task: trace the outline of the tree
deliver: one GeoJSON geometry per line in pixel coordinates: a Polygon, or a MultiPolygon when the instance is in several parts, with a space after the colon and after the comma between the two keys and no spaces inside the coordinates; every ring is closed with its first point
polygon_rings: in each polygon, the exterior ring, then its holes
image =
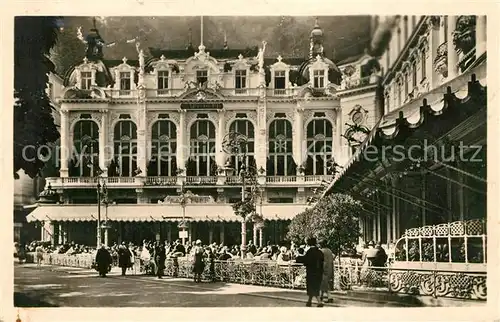
{"type": "Polygon", "coordinates": [[[319,240],[325,240],[334,253],[339,254],[344,250],[351,249],[356,244],[361,233],[359,227],[359,218],[363,208],[362,204],[348,195],[342,194],[333,194],[318,201],[313,208],[309,208],[295,217],[290,224],[287,237],[291,240],[301,243],[308,237],[315,237],[319,240]]]}
{"type": "Polygon", "coordinates": [[[59,133],[54,121],[52,114],[53,107],[46,92],[49,73],[54,71],[55,67],[49,58],[50,50],[56,45],[58,30],[58,19],[54,17],[35,17],[26,16],[15,18],[14,61],[14,95],[15,99],[14,108],[14,177],[18,178],[17,171],[22,169],[33,179],[45,165],[44,157],[48,154],[49,149],[43,147],[56,141],[59,137],[59,133]]]}

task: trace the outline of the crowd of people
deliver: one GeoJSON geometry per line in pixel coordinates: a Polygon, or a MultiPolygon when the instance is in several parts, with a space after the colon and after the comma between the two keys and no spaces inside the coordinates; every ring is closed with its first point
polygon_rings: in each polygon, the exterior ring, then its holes
{"type": "MultiPolygon", "coordinates": [[[[312,299],[316,298],[318,307],[323,307],[323,300],[332,301],[333,279],[335,256],[324,241],[317,242],[315,238],[309,238],[304,245],[289,244],[280,246],[269,243],[263,247],[259,247],[250,241],[247,245],[244,258],[239,244],[230,246],[214,243],[207,245],[200,240],[184,245],[178,240],[171,242],[156,242],[144,240],[141,246],[130,243],[113,244],[109,247],[102,244],[98,250],[88,246],[70,243],[53,247],[50,243],[36,242],[29,243],[24,247],[17,245],[15,251],[21,261],[24,252],[34,252],[37,264],[41,264],[44,253],[51,253],[72,255],[83,254],[91,254],[95,260],[93,266],[102,278],[107,276],[113,266],[121,267],[121,274],[125,276],[128,270],[132,270],[138,258],[139,266],[144,272],[162,278],[165,268],[165,262],[167,258],[173,259],[174,267],[178,270],[178,258],[185,257],[192,262],[192,267],[195,283],[200,283],[207,264],[211,283],[215,280],[214,261],[243,260],[269,260],[284,265],[292,263],[302,263],[306,269],[306,286],[308,298],[307,306],[312,306],[312,299]]],[[[363,267],[382,267],[386,265],[389,256],[381,245],[372,241],[366,244],[360,255],[363,267]]]]}

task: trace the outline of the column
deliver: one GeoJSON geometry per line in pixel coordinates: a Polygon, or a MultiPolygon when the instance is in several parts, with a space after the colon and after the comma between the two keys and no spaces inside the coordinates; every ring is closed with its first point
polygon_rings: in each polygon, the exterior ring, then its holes
{"type": "Polygon", "coordinates": [[[365,227],[364,218],[360,218],[359,221],[359,228],[361,232],[361,236],[358,239],[358,244],[360,245],[364,245],[365,233],[365,227]]]}
{"type": "Polygon", "coordinates": [[[176,155],[177,167],[180,169],[184,169],[185,171],[185,152],[187,148],[185,144],[185,130],[187,125],[186,124],[186,111],[184,110],[179,110],[179,124],[177,128],[177,148],[176,155]]]}
{"type": "Polygon", "coordinates": [[[391,181],[392,187],[392,213],[392,239],[394,243],[397,241],[397,230],[396,228],[397,224],[396,220],[397,206],[396,208],[397,199],[395,195],[396,191],[395,192],[396,184],[396,179],[392,177],[391,181]]]}
{"type": "Polygon", "coordinates": [[[302,158],[303,152],[303,139],[302,141],[303,133],[303,126],[304,128],[303,119],[303,108],[297,107],[294,112],[295,116],[292,133],[293,133],[293,156],[297,165],[297,166],[302,165],[303,161],[302,158]]]}
{"type": "Polygon", "coordinates": [[[263,247],[263,229],[262,226],[259,230],[259,247],[263,247]]]}
{"type": "Polygon", "coordinates": [[[213,238],[214,228],[212,223],[209,223],[209,244],[212,244],[213,240],[213,238]]]}
{"type": "Polygon", "coordinates": [[[334,155],[336,155],[336,161],[341,164],[343,164],[346,156],[344,153],[344,149],[342,143],[342,114],[341,110],[337,109],[336,108],[335,119],[335,143],[333,148],[334,150],[334,155]]]}
{"type": "Polygon", "coordinates": [[[172,242],[172,225],[173,224],[169,223],[166,225],[168,226],[167,231],[167,240],[170,242],[172,242]]]}
{"type": "MultiPolygon", "coordinates": [[[[215,143],[216,149],[215,153],[216,155],[216,160],[217,166],[221,167],[224,166],[226,160],[225,159],[225,153],[224,153],[222,145],[224,137],[226,133],[225,128],[225,111],[223,110],[219,110],[217,114],[218,114],[218,124],[216,138],[216,145],[215,143]]],[[[225,175],[225,173],[221,173],[220,175],[225,175]]]]}
{"type": "Polygon", "coordinates": [[[108,141],[108,130],[109,128],[107,111],[101,111],[102,115],[99,133],[99,167],[103,172],[103,176],[107,177],[107,173],[108,155],[108,151],[110,148],[107,143],[108,141]]]}
{"type": "MultiPolygon", "coordinates": [[[[257,128],[255,132],[255,143],[256,145],[255,150],[255,154],[256,166],[259,170],[261,168],[266,169],[267,147],[267,123],[266,119],[267,107],[267,103],[265,97],[261,97],[258,102],[257,111],[257,128]]],[[[265,173],[259,174],[265,176],[265,173]]],[[[265,87],[264,90],[264,96],[265,94],[265,87]]]]}
{"type": "MultiPolygon", "coordinates": [[[[421,196],[422,200],[426,201],[426,177],[424,171],[422,171],[421,174],[421,196]]],[[[422,207],[422,226],[425,226],[426,224],[426,204],[427,203],[423,202],[424,207],[422,207]]]]}
{"type": "Polygon", "coordinates": [[[188,224],[188,240],[191,245],[192,242],[192,224],[190,221],[188,224]]]}
{"type": "Polygon", "coordinates": [[[138,168],[143,172],[139,175],[141,176],[146,176],[147,164],[147,155],[146,151],[147,147],[146,138],[146,130],[143,124],[143,127],[138,129],[137,133],[138,135],[137,159],[137,164],[138,168]]]}
{"type": "Polygon", "coordinates": [[[487,25],[486,16],[480,15],[482,16],[477,16],[476,21],[476,58],[478,58],[487,51],[487,25]]]}
{"type": "Polygon", "coordinates": [[[447,40],[448,38],[447,47],[448,51],[447,55],[448,63],[448,79],[454,79],[458,74],[458,55],[453,44],[453,34],[452,34],[456,27],[456,23],[457,17],[450,15],[447,18],[448,25],[447,26],[447,40]]]}
{"type": "Polygon", "coordinates": [[[256,245],[257,245],[257,238],[258,230],[256,225],[254,222],[253,227],[253,244],[256,245]]]}
{"type": "Polygon", "coordinates": [[[63,228],[63,224],[64,223],[60,222],[58,224],[58,243],[59,245],[64,244],[64,240],[62,239],[64,239],[63,234],[64,236],[63,228]]]}
{"type": "Polygon", "coordinates": [[[106,228],[104,230],[104,245],[107,247],[109,244],[109,230],[110,229],[106,228]]]}
{"type": "Polygon", "coordinates": [[[61,125],[60,130],[60,172],[60,177],[69,177],[68,162],[71,152],[70,147],[72,147],[72,143],[68,145],[68,141],[70,141],[69,130],[69,111],[61,108],[60,113],[61,120],[60,121],[61,125]]]}
{"type": "Polygon", "coordinates": [[[54,228],[54,224],[52,221],[48,220],[47,220],[43,222],[42,233],[42,240],[45,242],[50,241],[53,246],[55,243],[54,228]]]}
{"type": "Polygon", "coordinates": [[[222,221],[220,224],[220,243],[223,244],[224,244],[224,224],[222,221]]]}

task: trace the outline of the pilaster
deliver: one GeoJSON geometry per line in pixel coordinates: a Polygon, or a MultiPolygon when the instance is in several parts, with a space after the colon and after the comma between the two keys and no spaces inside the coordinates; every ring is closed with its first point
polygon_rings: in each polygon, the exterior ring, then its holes
{"type": "Polygon", "coordinates": [[[67,144],[70,142],[69,129],[69,114],[68,110],[61,108],[60,113],[60,117],[61,117],[60,121],[61,125],[60,132],[61,130],[60,137],[60,177],[69,177],[68,163],[69,157],[71,153],[70,148],[74,144],[67,144]]]}
{"type": "Polygon", "coordinates": [[[137,164],[138,168],[142,171],[142,176],[146,176],[147,162],[147,142],[146,138],[147,128],[147,110],[145,98],[146,94],[146,89],[141,85],[138,90],[138,97],[139,95],[138,104],[138,127],[137,136],[138,140],[137,155],[137,164]]]}
{"type": "MultiPolygon", "coordinates": [[[[255,156],[256,164],[257,169],[266,169],[267,147],[267,124],[266,119],[267,105],[267,101],[264,93],[264,96],[259,98],[258,102],[257,111],[257,120],[256,143],[256,152],[255,156]]],[[[265,93],[265,87],[264,90],[265,93]]]]}
{"type": "Polygon", "coordinates": [[[225,109],[224,111],[223,109],[218,111],[218,123],[216,139],[216,144],[215,142],[216,148],[216,160],[217,166],[221,167],[224,166],[225,162],[225,153],[224,153],[222,145],[225,134],[225,109]]]}
{"type": "Polygon", "coordinates": [[[107,163],[109,159],[108,154],[109,147],[107,143],[109,123],[108,125],[108,115],[106,109],[99,112],[102,113],[100,126],[99,131],[99,167],[103,172],[103,176],[107,177],[107,163]]]}
{"type": "Polygon", "coordinates": [[[293,152],[295,163],[299,166],[303,164],[303,142],[303,136],[304,128],[303,115],[304,109],[301,107],[296,107],[295,111],[294,124],[292,132],[293,136],[293,152]]]}
{"type": "Polygon", "coordinates": [[[447,18],[447,40],[448,38],[447,45],[448,73],[448,79],[454,79],[458,74],[458,54],[454,47],[453,40],[453,33],[455,30],[457,17],[450,14],[447,18]]]}
{"type": "Polygon", "coordinates": [[[186,125],[187,127],[186,120],[186,111],[184,110],[179,110],[179,125],[177,129],[177,149],[176,156],[177,160],[177,165],[179,169],[184,169],[185,171],[185,158],[186,146],[185,141],[186,125]]]}

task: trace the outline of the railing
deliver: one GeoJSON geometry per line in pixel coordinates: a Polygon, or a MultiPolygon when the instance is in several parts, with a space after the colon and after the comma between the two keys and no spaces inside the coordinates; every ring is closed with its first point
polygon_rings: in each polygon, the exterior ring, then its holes
{"type": "Polygon", "coordinates": [[[206,184],[215,185],[217,182],[217,176],[187,176],[186,179],[186,184],[192,184],[197,185],[206,184]]]}
{"type": "Polygon", "coordinates": [[[237,95],[248,95],[248,89],[246,88],[236,88],[234,92],[236,96],[237,95]]]}
{"type": "MultiPolygon", "coordinates": [[[[105,182],[108,186],[140,186],[142,185],[151,187],[156,186],[161,187],[178,185],[180,180],[184,181],[188,184],[203,185],[215,185],[219,184],[224,185],[241,185],[241,178],[238,176],[227,176],[223,177],[211,176],[190,176],[186,177],[170,176],[155,176],[139,177],[99,177],[101,183],[105,182]]],[[[332,176],[324,175],[319,175],[297,176],[267,176],[265,181],[269,184],[293,184],[300,185],[305,183],[309,185],[314,184],[319,184],[324,180],[329,180],[332,176]]],[[[98,181],[98,177],[50,177],[46,179],[48,185],[50,183],[53,188],[76,187],[83,187],[96,185],[98,181]]]]}
{"type": "MultiPolygon", "coordinates": [[[[445,297],[450,298],[481,300],[487,300],[486,272],[451,271],[434,269],[410,269],[387,267],[374,267],[358,265],[355,260],[355,264],[334,262],[334,271],[333,284],[335,290],[359,290],[384,291],[390,293],[401,293],[419,296],[445,297]]],[[[207,262],[202,277],[207,280],[295,289],[305,289],[305,269],[303,265],[292,262],[281,264],[268,260],[231,260],[229,261],[214,261],[212,269],[207,262]]],[[[67,255],[63,254],[44,254],[42,264],[65,266],[88,268],[92,267],[94,255],[90,254],[67,255]]],[[[164,275],[172,277],[193,278],[192,261],[186,257],[166,259],[164,275]]],[[[149,272],[144,267],[149,264],[141,265],[137,260],[135,272],[149,272]]],[[[27,253],[27,262],[36,261],[35,253],[27,253]]]]}
{"type": "Polygon", "coordinates": [[[323,180],[328,181],[333,177],[330,175],[308,175],[304,176],[304,181],[310,183],[321,183],[323,180]]]}
{"type": "Polygon", "coordinates": [[[177,177],[173,176],[169,177],[147,177],[145,181],[145,185],[150,186],[172,186],[177,184],[177,177]]]}
{"type": "Polygon", "coordinates": [[[347,79],[341,83],[341,89],[345,89],[346,90],[358,88],[374,84],[376,83],[378,79],[377,76],[366,76],[366,77],[347,79]]]}
{"type": "Polygon", "coordinates": [[[242,183],[241,177],[239,176],[227,176],[226,179],[225,183],[228,185],[241,185],[242,183]]]}
{"type": "Polygon", "coordinates": [[[96,185],[100,181],[101,183],[105,182],[106,184],[111,186],[116,185],[132,185],[134,186],[142,184],[142,178],[136,177],[51,177],[46,179],[47,183],[50,183],[52,187],[77,186],[81,186],[96,185]]]}
{"type": "Polygon", "coordinates": [[[466,221],[459,221],[431,226],[426,226],[415,228],[407,229],[402,237],[396,242],[395,249],[395,261],[447,263],[484,264],[487,262],[486,255],[486,243],[487,239],[486,230],[486,222],[483,220],[470,220],[466,221]]]}
{"type": "Polygon", "coordinates": [[[267,176],[266,178],[266,182],[269,183],[295,183],[297,180],[297,176],[267,176]]]}

